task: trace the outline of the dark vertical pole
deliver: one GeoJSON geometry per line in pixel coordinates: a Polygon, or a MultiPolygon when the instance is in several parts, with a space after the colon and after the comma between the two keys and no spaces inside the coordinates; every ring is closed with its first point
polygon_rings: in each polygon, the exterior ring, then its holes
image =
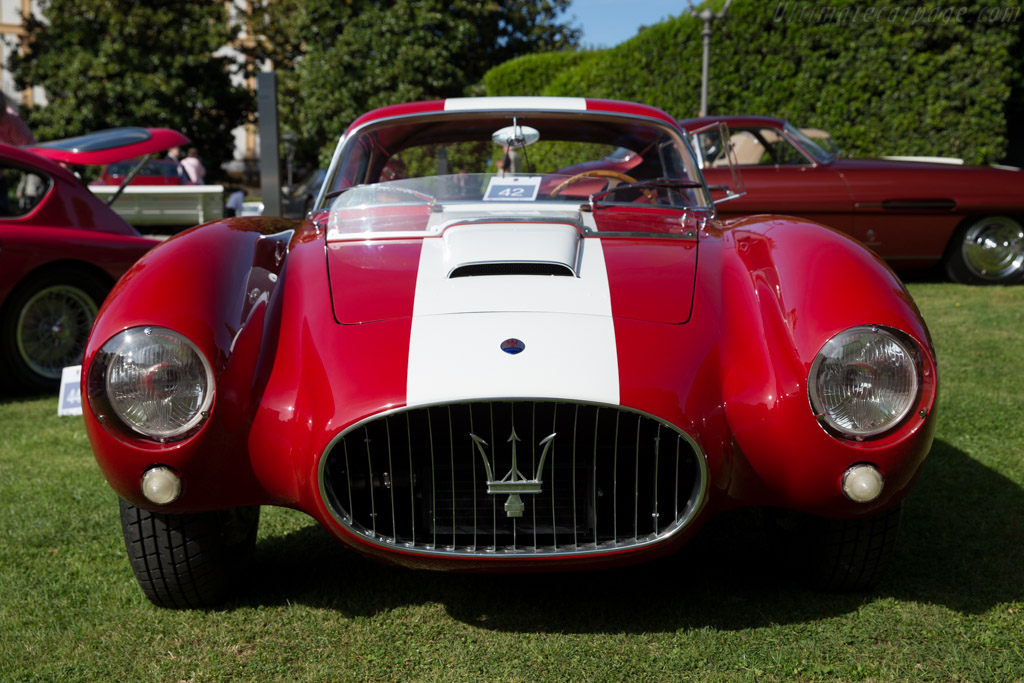
{"type": "Polygon", "coordinates": [[[712,32],[711,23],[716,16],[709,10],[704,10],[698,16],[703,22],[703,28],[701,33],[703,46],[701,82],[700,105],[699,116],[703,117],[707,116],[709,68],[710,43],[712,32]]]}
{"type": "Polygon", "coordinates": [[[260,73],[257,77],[258,109],[258,130],[260,138],[260,160],[261,194],[264,207],[264,215],[281,216],[281,194],[279,138],[276,73],[260,73]]]}
{"type": "Polygon", "coordinates": [[[709,8],[698,11],[690,0],[691,15],[703,21],[703,28],[701,33],[703,46],[701,80],[700,105],[699,116],[703,117],[708,115],[708,91],[710,51],[713,21],[723,18],[733,0],[726,0],[722,10],[716,13],[709,8]]]}

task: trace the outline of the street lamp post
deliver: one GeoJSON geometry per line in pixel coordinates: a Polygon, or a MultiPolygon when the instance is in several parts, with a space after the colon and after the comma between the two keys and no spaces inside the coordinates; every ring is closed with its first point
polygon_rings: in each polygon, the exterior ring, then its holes
{"type": "Polygon", "coordinates": [[[732,0],[727,0],[721,11],[715,12],[708,8],[698,11],[690,1],[691,15],[703,21],[703,28],[701,34],[703,43],[701,94],[699,116],[703,117],[707,115],[710,44],[712,32],[712,24],[715,20],[723,18],[732,0]]]}

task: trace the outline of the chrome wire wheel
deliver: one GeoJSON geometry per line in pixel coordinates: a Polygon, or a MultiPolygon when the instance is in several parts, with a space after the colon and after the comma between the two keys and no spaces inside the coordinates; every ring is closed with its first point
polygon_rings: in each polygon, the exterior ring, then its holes
{"type": "Polygon", "coordinates": [[[987,282],[1015,282],[1024,272],[1024,228],[1017,220],[1003,216],[993,216],[980,219],[966,228],[960,247],[961,257],[966,268],[974,276],[987,282]]]}
{"type": "Polygon", "coordinates": [[[17,354],[24,365],[38,376],[51,380],[59,379],[65,366],[75,365],[81,362],[89,332],[98,312],[98,305],[94,298],[81,288],[68,284],[57,284],[42,288],[31,296],[20,309],[16,322],[15,335],[17,354]]]}

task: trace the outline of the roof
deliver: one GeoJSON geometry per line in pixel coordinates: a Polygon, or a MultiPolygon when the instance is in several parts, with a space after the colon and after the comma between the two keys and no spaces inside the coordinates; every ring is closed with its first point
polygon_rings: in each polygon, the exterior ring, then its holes
{"type": "Polygon", "coordinates": [[[748,127],[755,126],[782,129],[786,123],[784,119],[775,117],[755,115],[717,115],[697,118],[679,120],[677,123],[689,131],[708,125],[724,122],[730,127],[748,127]]]}
{"type": "Polygon", "coordinates": [[[646,105],[622,101],[569,97],[544,97],[524,96],[520,97],[498,97],[456,98],[392,105],[371,111],[357,118],[348,129],[352,130],[373,121],[394,117],[428,113],[451,112],[490,112],[501,111],[516,112],[557,111],[592,111],[640,116],[662,120],[668,123],[675,123],[674,119],[662,110],[646,105]]]}

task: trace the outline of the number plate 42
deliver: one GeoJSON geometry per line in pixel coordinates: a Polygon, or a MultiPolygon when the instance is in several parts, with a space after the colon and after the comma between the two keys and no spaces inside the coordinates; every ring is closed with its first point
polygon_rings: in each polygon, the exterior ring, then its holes
{"type": "Polygon", "coordinates": [[[541,180],[540,176],[526,177],[512,176],[514,177],[491,177],[487,189],[483,197],[484,201],[534,201],[537,197],[541,180]]]}

